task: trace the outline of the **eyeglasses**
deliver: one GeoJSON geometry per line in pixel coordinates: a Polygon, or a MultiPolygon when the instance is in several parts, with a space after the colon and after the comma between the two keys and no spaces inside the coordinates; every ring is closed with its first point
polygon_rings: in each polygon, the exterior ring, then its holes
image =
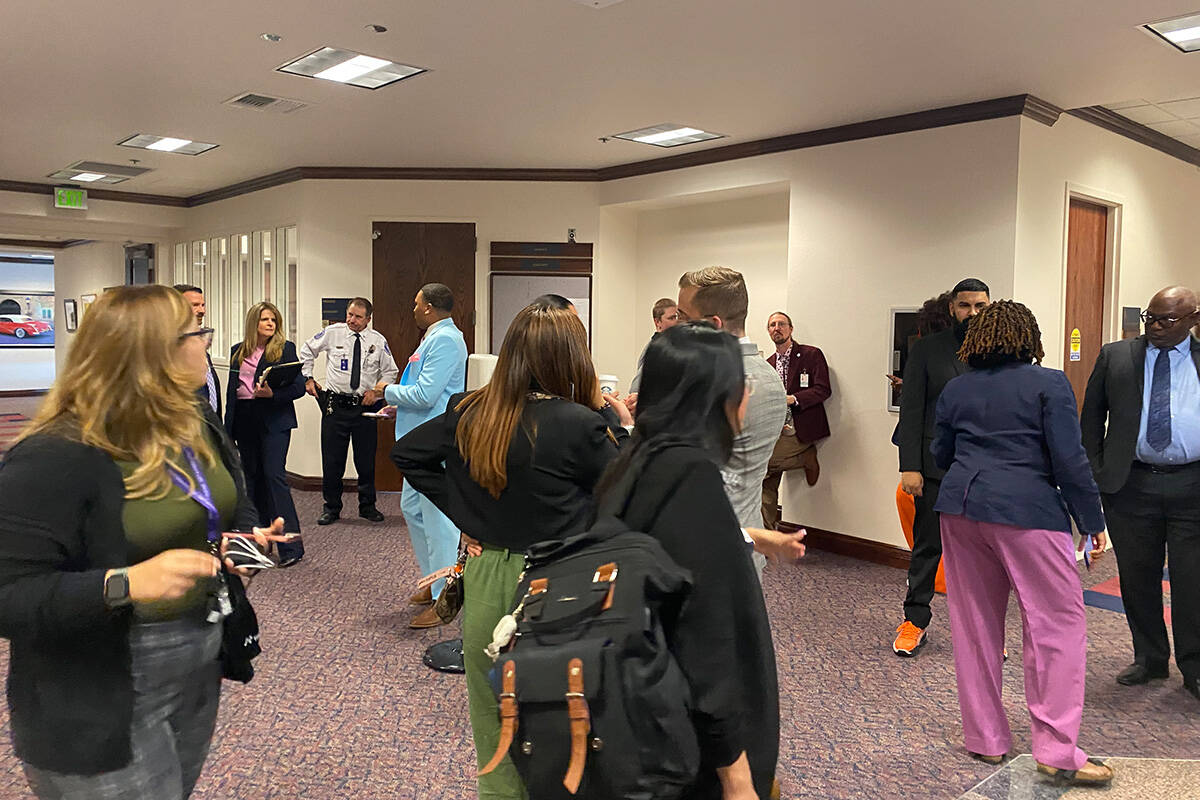
{"type": "Polygon", "coordinates": [[[1171,327],[1183,320],[1195,315],[1198,311],[1194,310],[1181,317],[1163,316],[1157,316],[1148,311],[1144,311],[1140,314],[1140,318],[1147,328],[1159,323],[1165,327],[1171,327]]]}
{"type": "Polygon", "coordinates": [[[196,330],[180,334],[179,339],[184,339],[190,337],[201,337],[206,341],[210,341],[215,331],[213,328],[202,327],[196,330]]]}

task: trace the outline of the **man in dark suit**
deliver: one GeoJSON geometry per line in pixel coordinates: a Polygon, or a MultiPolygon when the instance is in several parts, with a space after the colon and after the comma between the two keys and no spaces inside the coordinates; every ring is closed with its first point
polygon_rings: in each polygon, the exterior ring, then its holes
{"type": "Polygon", "coordinates": [[[1200,700],[1200,359],[1200,344],[1189,332],[1200,318],[1195,291],[1176,285],[1156,293],[1142,317],[1146,334],[1103,346],[1086,389],[1081,421],[1083,441],[1101,494],[1109,530],[1117,556],[1122,597],[1133,641],[1134,663],[1116,677],[1122,685],[1136,685],[1167,677],[1170,652],[1164,619],[1161,581],[1165,556],[1168,552],[1176,659],[1186,689],[1200,700]]]}
{"type": "Polygon", "coordinates": [[[768,318],[768,334],[777,349],[767,360],[783,382],[788,410],[782,431],[777,437],[762,486],[762,514],[766,529],[778,529],[780,518],[778,497],[781,478],[785,471],[803,469],[809,486],[815,485],[819,476],[816,443],[831,434],[823,402],[831,396],[830,376],[826,360],[821,350],[813,346],[796,343],[792,338],[793,326],[789,315],[778,310],[768,318]]]}
{"type": "Polygon", "coordinates": [[[913,656],[926,640],[926,631],[932,619],[931,606],[937,569],[942,553],[940,522],[935,508],[944,471],[938,467],[930,450],[935,431],[937,402],[948,381],[967,371],[967,366],[957,356],[971,319],[990,303],[989,287],[979,279],[969,278],[959,282],[951,292],[949,311],[956,321],[954,327],[918,339],[910,351],[904,371],[899,424],[896,434],[902,489],[915,499],[914,541],[908,574],[908,584],[904,607],[904,620],[898,628],[892,651],[901,656],[913,656]]]}
{"type": "MultiPolygon", "coordinates": [[[[209,405],[219,418],[223,417],[221,398],[220,382],[211,360],[211,356],[206,351],[206,358],[208,362],[208,376],[205,386],[200,387],[197,391],[197,395],[209,405]]],[[[177,284],[173,288],[182,294],[190,304],[198,324],[203,328],[203,322],[206,312],[205,298],[202,289],[194,285],[182,284],[177,284]]]]}

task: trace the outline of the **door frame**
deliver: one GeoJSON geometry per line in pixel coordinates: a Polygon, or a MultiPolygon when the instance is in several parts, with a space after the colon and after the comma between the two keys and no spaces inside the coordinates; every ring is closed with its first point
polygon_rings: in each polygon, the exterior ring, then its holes
{"type": "Polygon", "coordinates": [[[374,241],[374,223],[469,223],[474,225],[476,241],[475,254],[475,339],[472,349],[474,353],[489,352],[486,348],[480,348],[481,326],[486,330],[490,325],[487,303],[488,299],[486,283],[488,274],[487,269],[488,260],[486,253],[481,266],[480,253],[484,250],[480,246],[480,220],[476,217],[460,217],[444,215],[421,215],[413,214],[397,215],[393,212],[387,214],[381,214],[366,216],[364,224],[368,243],[374,241]]]}
{"type": "Polygon", "coordinates": [[[1120,338],[1120,321],[1119,290],[1121,230],[1125,200],[1121,195],[1074,182],[1066,181],[1064,190],[1063,209],[1059,314],[1060,323],[1055,340],[1060,346],[1066,335],[1066,295],[1068,271],[1070,201],[1076,199],[1108,208],[1108,219],[1105,249],[1105,284],[1102,332],[1102,345],[1110,343],[1120,338]]]}

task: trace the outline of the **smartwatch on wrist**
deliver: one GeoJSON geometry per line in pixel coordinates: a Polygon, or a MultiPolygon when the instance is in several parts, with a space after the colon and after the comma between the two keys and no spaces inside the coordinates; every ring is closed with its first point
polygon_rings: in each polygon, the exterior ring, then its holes
{"type": "Polygon", "coordinates": [[[128,568],[121,568],[110,571],[104,582],[104,600],[107,608],[119,608],[131,604],[129,589],[129,581],[127,576],[128,568]]]}

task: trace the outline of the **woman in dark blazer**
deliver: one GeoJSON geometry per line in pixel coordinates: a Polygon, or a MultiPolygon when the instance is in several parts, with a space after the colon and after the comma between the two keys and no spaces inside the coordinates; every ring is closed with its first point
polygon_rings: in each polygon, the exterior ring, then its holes
{"type": "Polygon", "coordinates": [[[740,346],[736,338],[704,322],[682,323],[660,333],[647,348],[633,436],[602,480],[597,499],[607,501],[629,471],[636,475],[628,498],[610,498],[626,509],[619,515],[631,529],[645,532],[659,540],[672,559],[693,574],[693,589],[678,616],[663,621],[668,645],[688,680],[693,700],[692,716],[701,753],[700,774],[683,797],[689,800],[757,800],[771,796],[778,754],[779,732],[778,689],[774,649],[762,592],[751,558],[752,545],[744,535],[724,491],[720,468],[728,459],[745,411],[747,394],[740,346]]]}
{"type": "MultiPolygon", "coordinates": [[[[506,335],[490,383],[475,392],[452,396],[446,413],[414,429],[396,443],[391,457],[409,482],[449,516],[466,537],[477,541],[464,572],[465,605],[462,632],[469,710],[479,766],[487,764],[497,749],[500,733],[497,704],[487,677],[493,662],[484,652],[501,617],[509,612],[524,564],[523,552],[536,541],[563,538],[584,531],[592,520],[592,490],[627,435],[616,414],[629,415],[617,400],[604,409],[587,344],[586,332],[576,313],[550,303],[536,301],[517,314],[506,335]]],[[[496,769],[478,777],[480,798],[522,800],[526,790],[507,756],[496,769]]]]}
{"type": "Polygon", "coordinates": [[[1032,748],[1039,770],[1061,781],[1084,785],[1105,785],[1114,777],[1112,768],[1088,757],[1077,745],[1084,698],[1086,622],[1071,532],[1072,518],[1099,555],[1106,541],[1099,493],[1083,448],[1074,395],[1064,373],[1039,366],[1044,354],[1036,321],[1024,304],[1000,300],[978,314],[958,354],[973,370],[950,381],[938,400],[932,452],[939,468],[947,470],[935,509],[940,513],[951,627],[965,744],[972,755],[989,763],[1000,763],[1012,744],[1001,697],[1004,620],[1011,588],[1022,610],[1026,699],[1032,721],[1032,748]]]}
{"type": "MultiPolygon", "coordinates": [[[[247,483],[263,523],[277,517],[283,517],[286,532],[299,534],[301,530],[286,475],[286,462],[292,430],[298,426],[293,402],[305,394],[304,377],[298,372],[292,382],[274,390],[262,380],[263,372],[271,366],[298,362],[295,344],[285,339],[281,314],[273,304],[264,301],[253,306],[246,316],[244,341],[231,349],[225,408],[225,427],[237,445],[245,471],[247,483]]],[[[297,563],[304,555],[304,544],[298,537],[291,542],[279,544],[279,566],[286,567],[297,563]]]]}
{"type": "Polygon", "coordinates": [[[0,636],[11,640],[7,691],[13,747],[38,798],[84,797],[111,800],[179,800],[190,795],[207,756],[217,713],[221,682],[218,556],[226,547],[219,531],[251,530],[258,517],[245,492],[238,458],[208,403],[194,394],[206,381],[208,329],[199,328],[188,302],[167,286],[140,286],[109,289],[90,309],[57,380],[35,418],[0,466],[0,636]]]}

